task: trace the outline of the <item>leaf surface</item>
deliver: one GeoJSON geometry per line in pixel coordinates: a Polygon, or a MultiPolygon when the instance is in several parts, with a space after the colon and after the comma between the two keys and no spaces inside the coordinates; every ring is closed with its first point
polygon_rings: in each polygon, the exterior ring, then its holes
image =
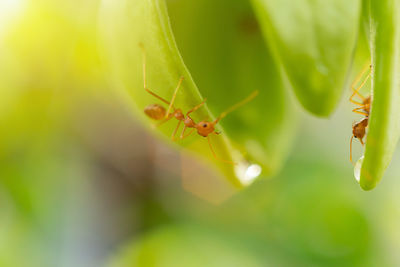
{"type": "MultiPolygon", "coordinates": [[[[210,136],[213,146],[219,158],[236,162],[235,166],[214,159],[206,139],[195,133],[184,140],[178,140],[175,144],[193,152],[209,162],[235,186],[240,187],[251,180],[246,172],[248,166],[254,162],[262,166],[265,174],[270,175],[277,171],[286,155],[293,136],[290,110],[279,73],[273,63],[272,58],[259,32],[250,6],[239,1],[218,3],[211,1],[195,1],[188,3],[184,1],[168,1],[174,28],[171,29],[166,3],[160,0],[108,1],[104,2],[102,9],[101,26],[110,67],[121,91],[144,123],[149,126],[154,123],[144,116],[143,109],[150,104],[163,104],[144,90],[142,65],[143,61],[139,44],[144,44],[146,59],[147,86],[163,98],[170,100],[180,77],[185,77],[181,88],[176,97],[175,106],[186,112],[207,98],[207,104],[192,114],[195,121],[212,120],[229,107],[242,100],[256,90],[261,93],[254,100],[230,114],[219,123],[217,130],[223,134],[210,136]],[[179,47],[182,47],[183,57],[178,50],[172,30],[177,32],[179,47]],[[194,79],[183,61],[183,58],[193,73],[194,79]],[[194,81],[199,83],[199,90],[194,81]],[[185,26],[190,24],[190,29],[185,26]]],[[[153,131],[162,133],[163,139],[169,139],[178,122],[173,119],[153,131]]]]}
{"type": "Polygon", "coordinates": [[[281,63],[298,99],[305,109],[318,116],[329,116],[337,105],[344,87],[356,43],[356,39],[359,26],[360,0],[317,0],[313,1],[305,0],[294,1],[290,0],[252,0],[266,37],[271,44],[277,61],[281,63]]]}
{"type": "Polygon", "coordinates": [[[381,179],[393,156],[400,134],[400,79],[399,75],[400,71],[400,3],[396,0],[372,0],[365,2],[369,4],[370,20],[370,37],[372,61],[372,104],[369,119],[369,128],[367,137],[364,157],[359,160],[355,173],[361,172],[359,177],[361,187],[365,190],[373,189],[381,179]],[[356,170],[361,167],[361,171],[356,170]]]}

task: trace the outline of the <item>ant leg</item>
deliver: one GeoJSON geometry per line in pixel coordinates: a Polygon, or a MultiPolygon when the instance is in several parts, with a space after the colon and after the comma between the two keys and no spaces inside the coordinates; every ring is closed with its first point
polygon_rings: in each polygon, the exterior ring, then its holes
{"type": "Polygon", "coordinates": [[[184,78],[185,77],[181,77],[179,80],[178,84],[175,90],[172,98],[167,111],[166,116],[167,118],[170,113],[172,107],[173,109],[173,104],[175,100],[178,90],[179,89],[184,78]]]}
{"type": "Polygon", "coordinates": [[[359,106],[364,106],[364,104],[359,102],[352,99],[354,96],[355,95],[352,95],[349,100],[350,102],[359,106]]]}
{"type": "Polygon", "coordinates": [[[181,138],[182,140],[187,127],[185,124],[184,127],[180,136],[180,140],[181,138]]]}
{"type": "Polygon", "coordinates": [[[353,137],[354,137],[352,134],[350,141],[350,162],[353,163],[352,160],[352,145],[353,137]]]}
{"type": "MultiPolygon", "coordinates": [[[[202,102],[194,107],[186,113],[186,116],[190,118],[193,122],[193,119],[188,115],[191,113],[195,111],[204,105],[207,99],[205,98],[202,102]]],[[[180,139],[183,139],[191,134],[193,132],[192,130],[189,134],[188,133],[185,137],[184,134],[187,128],[187,126],[185,125],[182,132],[180,136],[180,139]]]]}
{"type": "Polygon", "coordinates": [[[361,144],[364,146],[364,142],[363,142],[362,138],[359,138],[361,144]]]}
{"type": "Polygon", "coordinates": [[[171,137],[171,140],[174,141],[175,140],[175,136],[177,132],[182,121],[180,119],[171,137]]]}
{"type": "Polygon", "coordinates": [[[139,43],[139,47],[141,48],[142,52],[142,58],[143,78],[143,82],[144,88],[147,92],[160,100],[168,105],[170,105],[170,102],[169,102],[160,96],[153,92],[149,89],[147,88],[146,77],[146,56],[145,49],[142,43],[139,43]]]}
{"type": "Polygon", "coordinates": [[[184,132],[186,128],[186,125],[184,129],[181,134],[180,139],[183,139],[191,135],[195,130],[196,129],[192,129],[188,134],[184,135],[184,132]]]}
{"type": "MultiPolygon", "coordinates": [[[[194,107],[186,113],[186,116],[190,118],[190,119],[192,118],[188,115],[191,113],[195,111],[204,105],[207,99],[204,99],[202,102],[194,107]]],[[[184,136],[184,134],[187,128],[187,126],[185,125],[182,132],[180,136],[180,139],[183,139],[191,134],[193,131],[188,134],[189,135],[184,136]]]]}
{"type": "MultiPolygon", "coordinates": [[[[184,134],[186,130],[188,127],[185,125],[180,136],[180,139],[183,139],[187,137],[192,134],[195,130],[196,129],[193,129],[187,134],[186,135],[184,134]]],[[[188,116],[189,118],[191,117],[189,116],[188,116]]]]}
{"type": "Polygon", "coordinates": [[[210,149],[215,159],[223,162],[235,165],[237,163],[235,163],[231,161],[225,160],[218,158],[214,150],[213,149],[210,138],[210,136],[207,136],[208,141],[210,149]]]}
{"type": "Polygon", "coordinates": [[[207,99],[205,98],[202,102],[194,107],[186,113],[186,117],[187,116],[191,113],[195,111],[204,105],[207,99]]]}
{"type": "Polygon", "coordinates": [[[259,92],[256,90],[246,98],[245,99],[241,101],[229,108],[225,111],[221,113],[219,117],[212,123],[215,124],[216,124],[223,118],[228,114],[233,111],[242,106],[253,99],[253,98],[257,96],[259,92]]]}
{"type": "Polygon", "coordinates": [[[356,88],[352,87],[353,93],[350,98],[351,99],[349,100],[354,103],[355,101],[353,102],[352,99],[356,94],[364,101],[365,99],[365,97],[361,94],[359,92],[360,89],[364,86],[371,74],[372,73],[369,73],[360,85],[360,86],[355,89],[356,88]]]}
{"type": "MultiPolygon", "coordinates": [[[[362,100],[363,102],[365,99],[365,97],[359,93],[359,90],[364,86],[371,74],[371,71],[368,74],[360,85],[356,88],[355,87],[355,86],[360,80],[362,76],[363,76],[367,69],[365,67],[364,70],[360,73],[356,79],[352,84],[351,87],[353,91],[353,92],[349,100],[351,102],[355,104],[359,104],[359,102],[353,100],[353,97],[357,94],[362,100]]],[[[370,69],[371,70],[371,66],[370,69]]]]}
{"type": "Polygon", "coordinates": [[[356,77],[352,83],[351,86],[351,88],[354,88],[356,85],[361,79],[361,78],[365,73],[368,69],[368,68],[371,69],[371,65],[367,64],[366,64],[361,71],[356,77]]]}
{"type": "Polygon", "coordinates": [[[155,97],[168,105],[170,105],[170,102],[169,102],[160,96],[153,92],[149,89],[148,88],[144,88],[147,92],[155,97]]]}
{"type": "Polygon", "coordinates": [[[363,116],[367,116],[370,114],[364,111],[362,111],[364,108],[365,107],[358,107],[360,108],[356,108],[351,111],[354,112],[358,114],[365,115],[363,116]],[[361,109],[361,112],[360,110],[361,109]]]}
{"type": "Polygon", "coordinates": [[[169,117],[165,119],[164,119],[160,122],[155,125],[152,126],[154,127],[158,127],[165,123],[166,122],[173,118],[173,116],[171,116],[169,117]]]}

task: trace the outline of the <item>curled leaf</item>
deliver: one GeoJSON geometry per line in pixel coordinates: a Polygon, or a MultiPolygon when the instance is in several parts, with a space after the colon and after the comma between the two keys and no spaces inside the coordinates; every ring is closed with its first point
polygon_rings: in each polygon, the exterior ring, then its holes
{"type": "Polygon", "coordinates": [[[318,116],[327,116],[332,113],[340,98],[347,76],[356,42],[357,32],[359,26],[360,0],[320,0],[314,1],[302,0],[298,1],[286,0],[253,0],[254,7],[262,24],[265,35],[272,47],[277,60],[281,64],[291,83],[298,99],[305,109],[318,116]]]}
{"type": "MultiPolygon", "coordinates": [[[[181,76],[184,78],[175,99],[174,106],[181,109],[185,113],[200,103],[204,100],[195,84],[178,51],[170,25],[165,0],[109,0],[103,2],[101,20],[101,27],[109,64],[118,86],[127,95],[134,110],[146,125],[150,126],[155,124],[142,112],[148,105],[153,104],[163,105],[166,110],[167,105],[152,95],[145,91],[142,65],[144,61],[141,46],[143,46],[146,60],[146,86],[155,93],[170,102],[181,76]]],[[[248,165],[242,154],[233,148],[229,139],[225,134],[210,136],[213,150],[211,150],[207,139],[194,133],[186,139],[176,141],[175,144],[193,152],[209,162],[236,187],[240,187],[245,183],[242,179],[244,172],[239,173],[237,166],[217,160],[213,156],[214,150],[218,158],[228,161],[232,161],[242,165],[248,165]]],[[[174,117],[171,120],[156,129],[151,130],[155,132],[161,132],[163,138],[170,139],[177,126],[178,122],[174,117]]],[[[212,120],[216,117],[209,111],[207,103],[192,114],[192,118],[197,122],[204,120],[212,120]]],[[[223,132],[223,128],[218,123],[217,130],[223,132]]],[[[177,130],[177,138],[181,134],[182,128],[177,130]]]]}
{"type": "Polygon", "coordinates": [[[167,0],[171,20],[171,24],[178,44],[187,65],[196,81],[203,96],[208,98],[209,107],[213,114],[220,114],[235,102],[240,101],[255,90],[259,90],[259,94],[254,100],[232,113],[221,121],[225,133],[230,139],[234,147],[243,152],[248,159],[262,166],[264,175],[272,175],[279,170],[287,154],[295,133],[296,120],[278,69],[266,44],[251,5],[248,1],[214,0],[167,0]],[[189,31],[187,25],[191,26],[189,31]]]}
{"type": "Polygon", "coordinates": [[[361,165],[360,180],[361,187],[365,190],[373,189],[382,177],[391,160],[400,135],[400,48],[400,3],[395,0],[372,0],[367,2],[370,14],[370,35],[372,62],[372,104],[369,119],[369,129],[366,142],[365,154],[362,160],[358,165],[361,165]]]}

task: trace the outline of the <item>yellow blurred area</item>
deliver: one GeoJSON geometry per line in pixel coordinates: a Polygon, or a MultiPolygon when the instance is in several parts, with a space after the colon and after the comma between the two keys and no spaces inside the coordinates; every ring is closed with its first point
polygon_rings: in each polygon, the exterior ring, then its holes
{"type": "MultiPolygon", "coordinates": [[[[35,1],[22,4],[27,6],[19,8],[21,13],[18,20],[4,29],[6,33],[2,41],[2,52],[5,56],[5,60],[2,60],[2,66],[7,66],[7,76],[12,75],[13,79],[6,79],[16,83],[13,87],[24,87],[41,90],[47,90],[61,93],[73,91],[78,85],[83,88],[98,85],[101,78],[101,68],[97,45],[96,22],[94,14],[91,15],[83,11],[80,18],[79,13],[69,12],[65,4],[60,6],[59,1],[39,1],[40,5],[35,1]]],[[[68,1],[71,6],[73,1],[68,1]]]]}
{"type": "Polygon", "coordinates": [[[104,71],[101,65],[97,43],[96,20],[96,8],[99,1],[53,1],[1,0],[2,13],[11,15],[2,18],[9,21],[1,30],[0,47],[0,71],[3,75],[0,81],[1,96],[0,101],[0,118],[7,115],[13,122],[5,120],[4,124],[12,123],[19,126],[11,128],[17,132],[27,134],[47,126],[52,123],[60,123],[65,115],[74,108],[75,104],[82,96],[101,93],[105,87],[104,71]],[[51,119],[56,120],[50,123],[51,119]]]}

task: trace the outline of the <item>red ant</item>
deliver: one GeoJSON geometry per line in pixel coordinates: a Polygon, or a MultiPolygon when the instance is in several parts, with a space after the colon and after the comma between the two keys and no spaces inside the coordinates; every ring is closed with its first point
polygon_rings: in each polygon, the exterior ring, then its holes
{"type": "Polygon", "coordinates": [[[353,124],[352,129],[353,134],[350,141],[350,162],[352,162],[352,144],[353,138],[359,139],[360,143],[364,145],[363,139],[366,133],[366,128],[368,127],[368,123],[371,103],[371,96],[365,97],[358,92],[364,85],[367,81],[371,74],[371,70],[372,66],[368,64],[360,73],[353,82],[351,86],[353,92],[349,99],[350,102],[359,106],[351,111],[366,116],[358,122],[353,124]],[[358,88],[355,89],[355,85],[360,81],[362,77],[368,69],[370,70],[368,74],[358,88]],[[353,100],[354,95],[358,95],[362,102],[357,101],[353,100]]]}
{"type": "Polygon", "coordinates": [[[212,146],[209,135],[214,133],[215,134],[221,134],[215,130],[215,125],[228,114],[250,101],[256,96],[258,95],[258,91],[255,91],[246,98],[220,114],[220,116],[212,122],[206,121],[201,121],[197,123],[191,118],[190,114],[197,110],[205,104],[206,99],[191,109],[185,114],[183,114],[182,110],[173,106],[178,91],[183,81],[183,77],[181,77],[170,102],[150,90],[146,84],[146,62],[145,51],[143,45],[139,44],[142,50],[143,56],[143,71],[144,89],[150,94],[163,102],[169,106],[167,110],[162,106],[158,104],[149,104],[144,110],[145,114],[149,117],[155,120],[159,120],[162,121],[155,126],[158,126],[168,121],[174,117],[179,121],[171,137],[173,141],[182,121],[184,123],[184,127],[180,136],[180,139],[184,139],[190,135],[196,130],[200,136],[207,137],[210,149],[214,157],[218,160],[228,163],[234,163],[218,158],[212,146]],[[186,128],[192,128],[194,129],[185,135],[186,128]]]}

